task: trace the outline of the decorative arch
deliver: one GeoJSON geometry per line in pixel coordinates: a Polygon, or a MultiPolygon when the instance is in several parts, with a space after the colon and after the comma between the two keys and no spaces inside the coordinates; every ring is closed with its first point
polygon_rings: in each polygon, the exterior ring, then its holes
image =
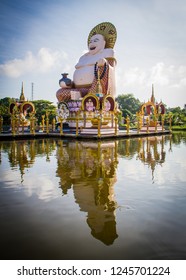
{"type": "Polygon", "coordinates": [[[9,106],[9,113],[12,114],[13,114],[13,110],[16,105],[17,107],[17,102],[12,102],[9,106]]]}
{"type": "Polygon", "coordinates": [[[157,112],[162,115],[165,114],[165,107],[163,103],[159,103],[157,106],[157,112]]]}
{"type": "Polygon", "coordinates": [[[153,102],[150,101],[145,103],[141,106],[141,114],[144,115],[144,109],[146,109],[146,114],[149,115],[150,115],[151,111],[151,108],[153,108],[155,115],[157,113],[156,106],[153,102]]]}
{"type": "Polygon", "coordinates": [[[20,112],[24,114],[25,115],[27,115],[27,111],[28,112],[30,113],[35,112],[35,107],[33,103],[31,102],[23,102],[20,106],[20,112]]]}
{"type": "Polygon", "coordinates": [[[88,94],[83,98],[82,103],[82,109],[83,111],[87,111],[92,112],[96,110],[99,110],[100,106],[99,99],[95,94],[90,93],[88,94]]]}
{"type": "Polygon", "coordinates": [[[114,98],[110,95],[105,95],[103,99],[103,101],[102,106],[103,110],[108,111],[114,112],[112,111],[114,111],[116,106],[114,98]]]}

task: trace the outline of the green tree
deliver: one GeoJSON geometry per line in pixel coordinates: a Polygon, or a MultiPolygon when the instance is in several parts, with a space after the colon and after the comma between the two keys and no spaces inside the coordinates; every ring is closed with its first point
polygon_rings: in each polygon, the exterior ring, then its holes
{"type": "MultiPolygon", "coordinates": [[[[116,99],[117,103],[118,101],[119,109],[120,109],[122,113],[122,117],[126,118],[128,115],[130,119],[130,123],[132,126],[132,124],[134,125],[136,117],[136,113],[139,111],[142,104],[139,100],[140,99],[136,99],[133,94],[129,93],[131,94],[125,94],[119,95],[116,99]]],[[[122,123],[123,125],[123,122],[122,123]]]]}
{"type": "Polygon", "coordinates": [[[13,99],[9,97],[4,97],[6,98],[0,99],[0,116],[4,117],[3,118],[3,124],[6,125],[10,125],[10,120],[9,107],[10,103],[14,100],[13,99]]]}
{"type": "Polygon", "coordinates": [[[120,110],[121,110],[124,118],[128,111],[128,115],[134,115],[139,111],[142,104],[139,100],[140,99],[136,99],[133,94],[129,93],[131,94],[125,94],[119,95],[116,99],[117,103],[118,102],[120,110]]]}
{"type": "Polygon", "coordinates": [[[185,125],[186,123],[186,113],[185,109],[181,109],[180,107],[176,107],[172,108],[168,108],[167,111],[167,115],[170,115],[171,113],[172,117],[172,125],[185,125]]]}
{"type": "Polygon", "coordinates": [[[32,101],[35,107],[36,113],[36,117],[38,121],[39,124],[42,120],[42,115],[45,115],[47,110],[48,112],[49,110],[50,115],[49,113],[49,122],[53,121],[52,120],[56,115],[56,106],[52,104],[54,103],[46,100],[34,100],[36,101],[32,101]]]}

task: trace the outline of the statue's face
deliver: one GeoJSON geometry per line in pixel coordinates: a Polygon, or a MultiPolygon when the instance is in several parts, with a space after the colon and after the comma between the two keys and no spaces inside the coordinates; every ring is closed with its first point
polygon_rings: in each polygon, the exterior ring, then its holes
{"type": "Polygon", "coordinates": [[[100,34],[95,34],[97,35],[93,35],[90,40],[89,47],[88,45],[90,54],[94,54],[93,55],[97,53],[105,48],[105,44],[106,44],[104,37],[100,34]]]}

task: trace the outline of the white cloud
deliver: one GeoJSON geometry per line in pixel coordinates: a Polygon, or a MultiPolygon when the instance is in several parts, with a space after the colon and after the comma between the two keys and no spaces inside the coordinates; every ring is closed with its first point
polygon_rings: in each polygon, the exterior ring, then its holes
{"type": "Polygon", "coordinates": [[[141,69],[137,67],[132,68],[128,69],[124,75],[124,80],[123,80],[125,85],[131,85],[135,83],[135,84],[140,85],[146,87],[152,83],[158,84],[158,85],[162,86],[166,86],[180,88],[186,85],[186,66],[165,65],[163,62],[158,62],[157,64],[152,67],[148,69],[141,69]]]}
{"type": "Polygon", "coordinates": [[[145,71],[141,70],[137,67],[133,68],[130,68],[124,75],[124,80],[126,84],[131,84],[136,83],[142,85],[144,85],[146,83],[147,77],[147,73],[146,75],[145,71]]]}
{"type": "Polygon", "coordinates": [[[159,62],[161,63],[157,63],[154,67],[151,68],[149,72],[150,72],[150,76],[152,80],[156,83],[159,83],[161,85],[167,85],[169,84],[169,80],[171,73],[173,70],[171,66],[170,66],[166,68],[164,64],[165,63],[159,62]]]}
{"type": "Polygon", "coordinates": [[[155,97],[157,102],[163,101],[168,107],[175,107],[180,106],[182,109],[185,103],[186,105],[186,94],[185,96],[186,88],[186,65],[166,64],[163,62],[158,62],[150,67],[129,67],[125,69],[125,73],[122,68],[117,69],[116,73],[117,83],[117,91],[118,95],[125,93],[133,93],[136,98],[143,102],[147,101],[150,98],[152,89],[152,84],[154,84],[155,92],[155,97]]]}
{"type": "Polygon", "coordinates": [[[31,72],[44,73],[48,72],[55,67],[58,66],[61,61],[67,59],[67,55],[65,52],[61,52],[57,51],[53,52],[49,49],[45,48],[41,48],[36,55],[29,51],[23,59],[16,59],[8,61],[5,63],[0,65],[0,75],[3,75],[14,78],[17,78],[27,73],[31,72]]]}
{"type": "MultiPolygon", "coordinates": [[[[59,196],[59,189],[55,188],[58,183],[58,178],[55,180],[49,176],[44,172],[43,173],[41,172],[39,177],[37,176],[32,176],[34,171],[36,170],[32,168],[24,172],[23,177],[21,177],[21,173],[17,172],[19,170],[15,168],[11,173],[8,169],[4,171],[0,179],[0,182],[6,182],[6,188],[11,188],[18,191],[20,190],[24,192],[26,196],[30,197],[34,195],[38,197],[38,199],[42,200],[47,201],[53,200],[59,196]],[[21,180],[22,178],[22,183],[20,182],[21,180]],[[32,178],[32,180],[29,179],[32,178]]],[[[36,163],[35,161],[34,165],[35,167],[36,163]]]]}

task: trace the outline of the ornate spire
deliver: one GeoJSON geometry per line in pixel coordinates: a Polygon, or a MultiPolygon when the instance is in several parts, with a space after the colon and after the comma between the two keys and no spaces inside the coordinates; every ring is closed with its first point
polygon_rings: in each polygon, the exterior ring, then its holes
{"type": "Polygon", "coordinates": [[[23,88],[23,83],[22,81],[22,85],[20,97],[20,101],[25,101],[24,91],[23,88]]]}
{"type": "Polygon", "coordinates": [[[152,83],[152,89],[151,102],[154,103],[155,103],[154,90],[154,85],[152,83]]]}

